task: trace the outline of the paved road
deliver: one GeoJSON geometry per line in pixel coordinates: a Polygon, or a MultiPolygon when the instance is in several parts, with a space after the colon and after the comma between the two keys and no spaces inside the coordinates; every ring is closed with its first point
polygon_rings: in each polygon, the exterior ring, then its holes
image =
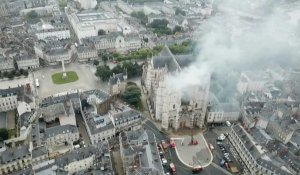
{"type": "MultiPolygon", "coordinates": [[[[171,160],[176,166],[177,170],[177,174],[182,175],[192,175],[191,169],[190,168],[185,166],[178,158],[174,149],[171,149],[170,152],[170,156],[171,160]]],[[[201,173],[203,175],[229,175],[231,174],[225,171],[225,170],[221,168],[218,165],[212,164],[211,165],[205,168],[201,173]]],[[[168,136],[159,131],[153,123],[149,121],[146,121],[143,126],[144,126],[145,129],[148,129],[152,131],[155,135],[158,141],[163,140],[168,140],[169,138],[168,136]]]]}
{"type": "Polygon", "coordinates": [[[80,114],[76,114],[76,120],[78,127],[79,132],[82,137],[81,137],[84,141],[86,145],[89,145],[91,142],[88,135],[85,125],[84,121],[81,115],[80,114]]]}

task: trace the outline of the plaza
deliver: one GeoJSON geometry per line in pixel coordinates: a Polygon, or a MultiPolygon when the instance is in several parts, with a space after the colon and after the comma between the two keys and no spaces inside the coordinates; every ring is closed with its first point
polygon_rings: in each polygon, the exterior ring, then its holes
{"type": "Polygon", "coordinates": [[[33,72],[34,76],[35,79],[39,79],[40,83],[40,87],[38,89],[38,95],[43,98],[55,94],[68,91],[75,90],[77,89],[82,90],[101,89],[107,91],[107,83],[104,83],[94,75],[97,68],[91,65],[74,63],[75,64],[71,64],[65,65],[65,69],[67,72],[70,71],[74,71],[77,73],[78,79],[77,81],[64,84],[54,84],[51,79],[52,79],[52,75],[59,72],[62,72],[62,67],[60,66],[55,66],[47,67],[37,71],[33,72]]]}
{"type": "Polygon", "coordinates": [[[182,163],[189,167],[194,167],[200,165],[203,167],[207,167],[208,166],[212,163],[213,157],[212,153],[211,152],[205,139],[201,133],[198,134],[193,136],[194,140],[198,142],[198,144],[196,145],[190,145],[191,140],[191,136],[187,135],[183,136],[172,136],[175,141],[176,145],[175,149],[178,156],[178,157],[182,163]]]}

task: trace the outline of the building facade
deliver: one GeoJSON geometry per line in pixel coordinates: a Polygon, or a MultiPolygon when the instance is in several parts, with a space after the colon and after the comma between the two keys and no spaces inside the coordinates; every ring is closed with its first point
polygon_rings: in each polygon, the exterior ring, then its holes
{"type": "Polygon", "coordinates": [[[5,89],[0,89],[0,112],[5,111],[13,110],[17,108],[18,104],[18,101],[22,99],[19,97],[22,97],[24,93],[24,87],[22,86],[20,87],[11,88],[5,89]]]}
{"type": "Polygon", "coordinates": [[[66,28],[59,28],[57,29],[53,28],[55,29],[40,30],[35,32],[36,37],[37,35],[38,40],[43,40],[49,37],[54,37],[58,39],[58,40],[69,39],[70,37],[70,30],[66,28]]]}
{"type": "Polygon", "coordinates": [[[134,51],[140,49],[142,45],[142,39],[137,35],[133,34],[123,35],[122,33],[118,32],[112,32],[105,35],[103,35],[95,37],[89,37],[83,40],[83,43],[92,43],[98,51],[101,51],[106,50],[120,52],[122,53],[130,51],[134,51]]]}
{"type": "Polygon", "coordinates": [[[40,63],[39,64],[39,59],[36,57],[32,55],[30,55],[26,53],[19,55],[15,57],[16,62],[18,67],[18,69],[22,69],[27,70],[34,69],[38,68],[40,63]]]}
{"type": "Polygon", "coordinates": [[[97,58],[98,58],[98,53],[97,51],[93,46],[89,45],[87,46],[78,46],[77,49],[78,61],[83,62],[85,62],[93,60],[97,58]]]}
{"type": "Polygon", "coordinates": [[[240,110],[237,104],[225,103],[221,103],[214,106],[212,106],[209,111],[207,117],[207,123],[224,123],[227,121],[233,122],[237,122],[240,116],[240,110]]]}
{"type": "Polygon", "coordinates": [[[34,49],[36,56],[37,57],[42,59],[48,64],[53,65],[60,64],[62,60],[63,61],[66,63],[67,63],[71,62],[71,58],[73,54],[73,46],[69,44],[65,44],[60,42],[61,41],[56,41],[46,42],[40,41],[36,43],[35,44],[34,49]]]}
{"type": "Polygon", "coordinates": [[[92,11],[94,12],[86,11],[78,12],[75,10],[70,8],[66,8],[65,11],[69,21],[76,35],[80,41],[84,38],[89,37],[93,37],[98,36],[98,31],[100,30],[104,30],[107,34],[111,32],[116,32],[117,30],[117,19],[112,13],[106,12],[102,12],[92,11]]]}
{"type": "Polygon", "coordinates": [[[126,85],[127,75],[122,73],[118,74],[114,74],[112,75],[114,76],[110,77],[108,85],[109,87],[109,92],[111,96],[119,95],[121,93],[125,91],[126,85]]]}
{"type": "Polygon", "coordinates": [[[251,136],[242,126],[238,125],[232,126],[228,136],[229,140],[233,145],[235,149],[246,166],[249,172],[254,175],[263,175],[286,174],[292,174],[286,169],[285,164],[279,163],[275,158],[271,159],[274,155],[268,151],[265,147],[271,139],[267,134],[262,131],[255,132],[255,135],[252,130],[253,135],[251,136]]]}
{"type": "Polygon", "coordinates": [[[9,71],[15,69],[14,64],[14,62],[12,58],[8,58],[4,56],[0,55],[0,70],[3,71],[9,71]]]}
{"type": "Polygon", "coordinates": [[[77,127],[76,126],[68,125],[60,125],[62,126],[57,126],[49,128],[48,127],[45,131],[44,138],[45,142],[49,147],[57,145],[64,145],[66,141],[67,142],[71,144],[73,144],[74,141],[78,141],[79,139],[79,132],[77,127]]]}
{"type": "MultiPolygon", "coordinates": [[[[165,129],[172,128],[177,129],[181,127],[192,127],[196,126],[202,128],[204,125],[207,107],[209,92],[209,83],[203,83],[207,85],[200,87],[202,86],[190,85],[183,90],[176,86],[168,84],[168,78],[180,71],[194,61],[193,55],[173,55],[167,46],[166,46],[159,55],[154,57],[143,67],[142,84],[145,88],[148,97],[148,105],[151,113],[157,121],[161,121],[162,128],[165,129]]],[[[202,80],[208,82],[210,80],[202,80]]]]}

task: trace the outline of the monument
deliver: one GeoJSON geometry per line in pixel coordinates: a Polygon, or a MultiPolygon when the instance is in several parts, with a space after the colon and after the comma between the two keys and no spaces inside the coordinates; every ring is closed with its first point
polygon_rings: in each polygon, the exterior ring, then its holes
{"type": "Polygon", "coordinates": [[[62,60],[62,68],[63,70],[62,75],[62,79],[67,79],[67,74],[65,70],[64,60],[62,60]]]}

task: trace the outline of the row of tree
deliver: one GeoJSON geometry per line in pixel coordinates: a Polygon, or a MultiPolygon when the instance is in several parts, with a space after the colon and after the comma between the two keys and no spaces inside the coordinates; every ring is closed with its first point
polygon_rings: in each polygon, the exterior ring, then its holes
{"type": "Polygon", "coordinates": [[[153,55],[157,55],[163,48],[163,46],[156,46],[151,49],[146,48],[142,48],[136,51],[128,53],[129,54],[120,54],[116,52],[112,53],[105,52],[101,52],[97,55],[103,60],[101,61],[106,62],[110,60],[122,61],[131,60],[143,60],[147,58],[152,56],[153,55]]]}
{"type": "Polygon", "coordinates": [[[28,74],[29,74],[27,70],[21,69],[19,70],[6,71],[2,72],[0,70],[0,78],[3,79],[1,78],[6,78],[13,79],[14,77],[18,77],[23,75],[24,76],[28,76],[28,74]]]}
{"type": "Polygon", "coordinates": [[[146,25],[148,22],[148,18],[146,14],[142,11],[137,11],[139,12],[133,12],[132,11],[131,16],[136,18],[140,20],[141,22],[141,24],[146,25]]]}
{"type": "Polygon", "coordinates": [[[172,53],[175,54],[183,54],[192,53],[194,50],[196,46],[196,43],[191,41],[185,41],[180,44],[174,43],[176,44],[174,44],[169,47],[172,53]]]}
{"type": "Polygon", "coordinates": [[[122,73],[127,73],[127,77],[130,78],[132,78],[137,77],[142,75],[142,66],[140,65],[136,62],[135,63],[129,62],[125,62],[121,65],[118,65],[112,69],[109,68],[109,66],[105,65],[98,66],[95,75],[100,78],[101,78],[102,81],[108,81],[111,76],[115,73],[115,74],[122,73]]]}

